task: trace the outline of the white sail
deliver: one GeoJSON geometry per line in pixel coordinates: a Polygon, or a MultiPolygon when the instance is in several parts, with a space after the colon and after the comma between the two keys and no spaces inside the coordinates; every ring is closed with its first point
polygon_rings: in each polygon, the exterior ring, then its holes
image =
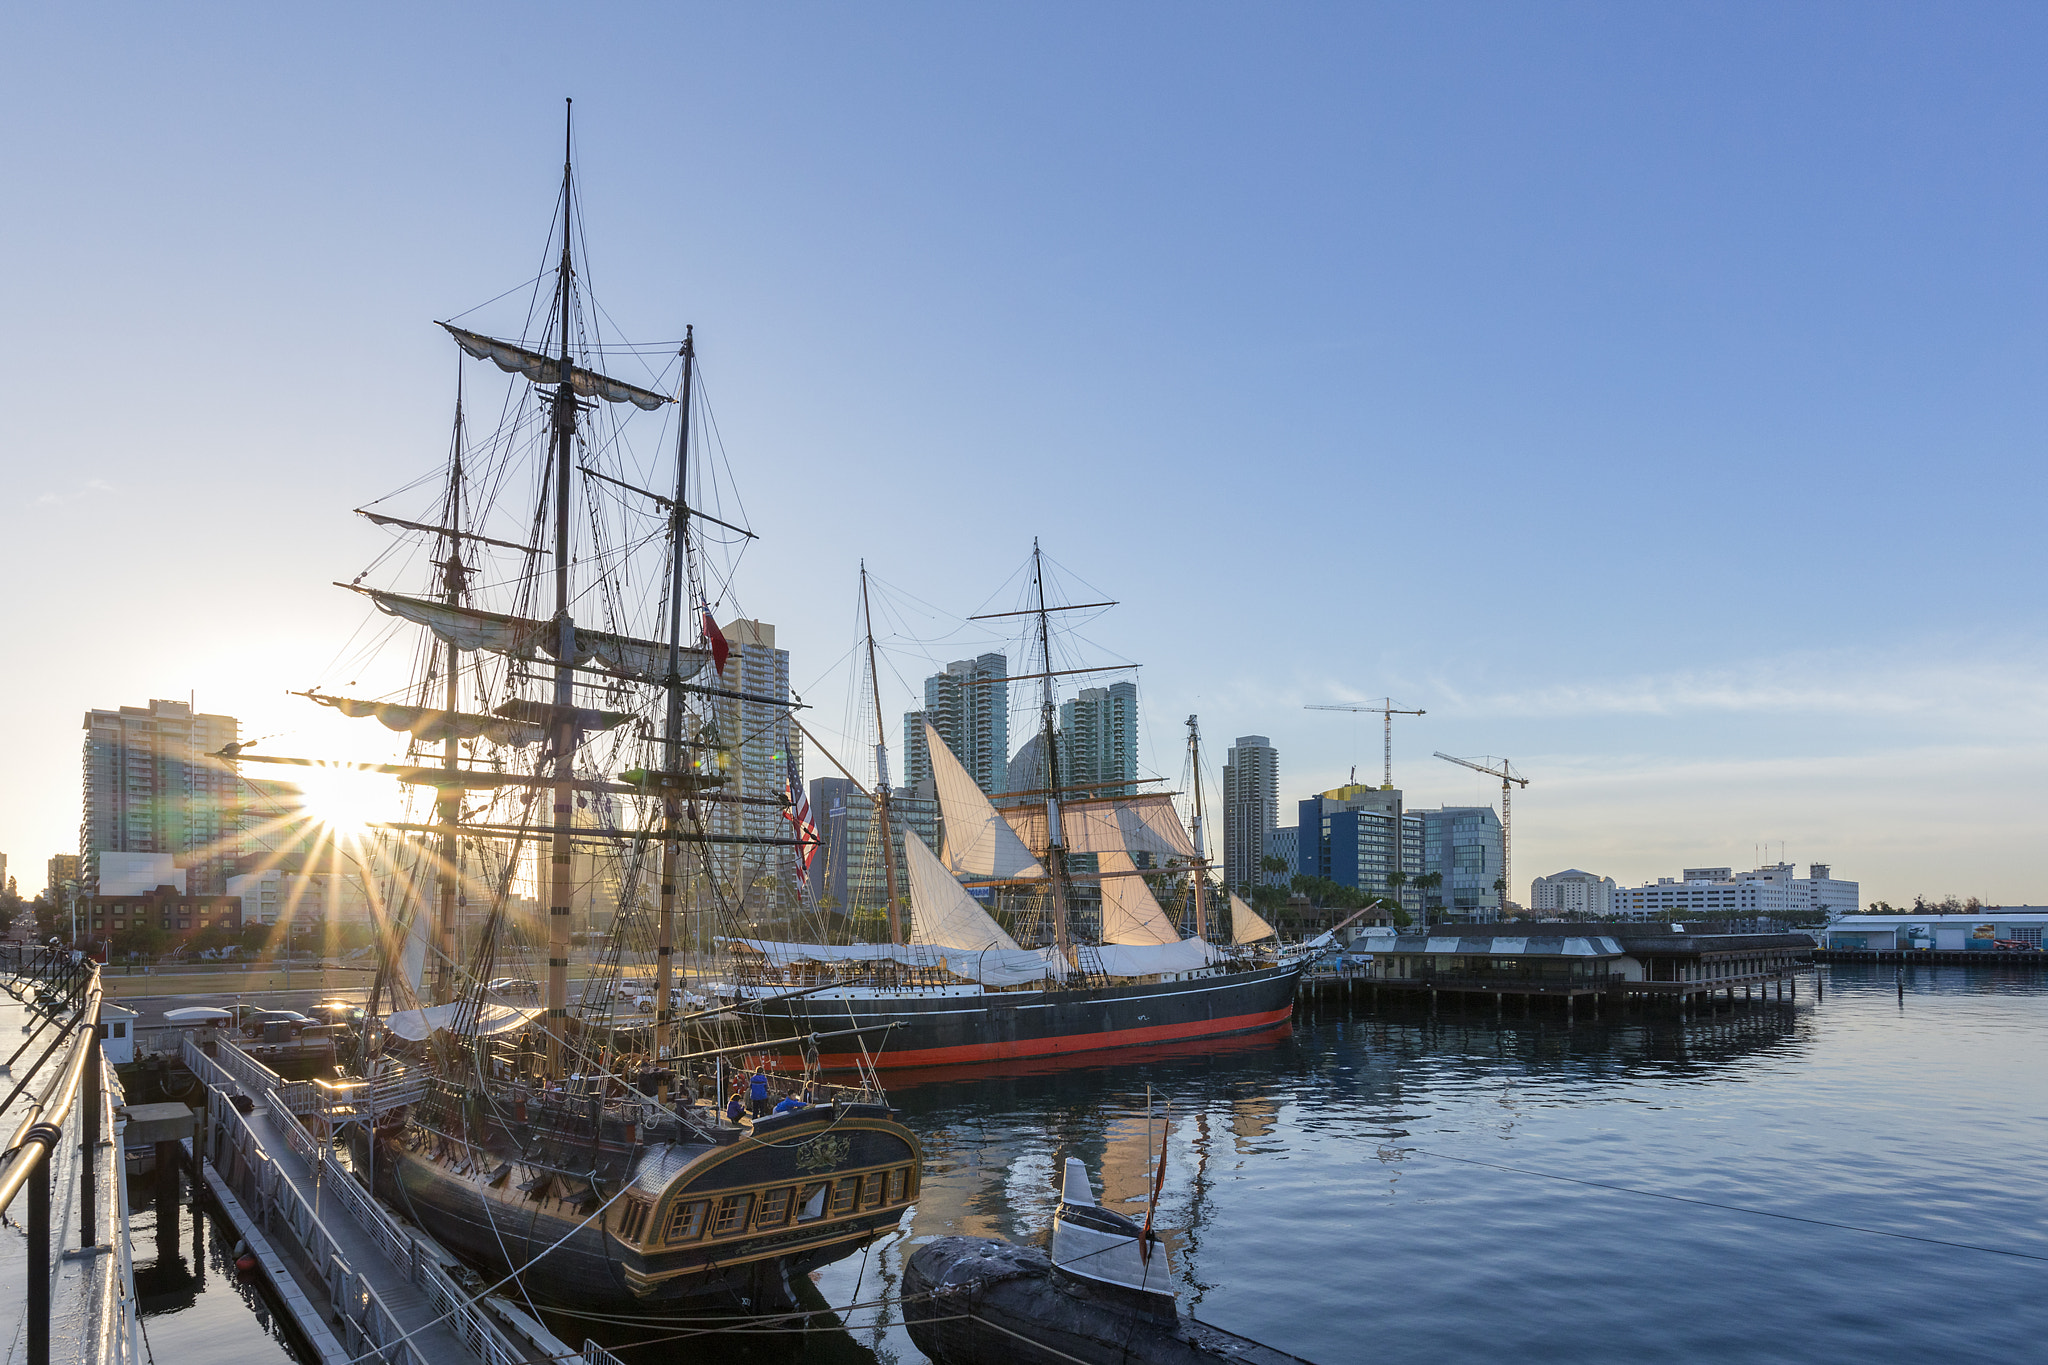
{"type": "MultiPolygon", "coordinates": [[[[1120,798],[1063,802],[1060,809],[1065,846],[1070,853],[1101,853],[1117,851],[1152,854],[1155,858],[1194,861],[1198,856],[1169,798],[1164,793],[1120,798]]],[[[1025,845],[1036,852],[1046,849],[1045,808],[1041,805],[1007,807],[1000,813],[1025,845]]]]}
{"type": "Polygon", "coordinates": [[[496,745],[523,747],[544,740],[546,732],[542,725],[499,716],[452,712],[439,709],[360,700],[310,692],[303,694],[352,718],[375,718],[389,730],[408,732],[422,741],[437,742],[452,737],[459,739],[483,738],[496,745]]]}
{"type": "Polygon", "coordinates": [[[1234,944],[1245,945],[1276,936],[1276,931],[1243,900],[1234,893],[1230,893],[1229,899],[1232,921],[1232,940],[1234,944]]]}
{"type": "Polygon", "coordinates": [[[993,947],[1002,950],[1018,950],[1018,945],[974,900],[916,834],[906,833],[903,840],[909,877],[912,914],[911,943],[972,951],[993,947]]]}
{"type": "Polygon", "coordinates": [[[944,822],[943,857],[954,876],[1025,879],[1043,877],[1046,872],[996,810],[952,752],[938,731],[926,720],[924,724],[929,760],[944,822]]]}
{"type": "MultiPolygon", "coordinates": [[[[463,351],[476,358],[490,360],[507,373],[518,373],[537,384],[556,384],[560,382],[560,362],[558,358],[442,323],[463,351]]],[[[616,403],[630,403],[644,410],[652,411],[671,401],[668,397],[572,364],[570,368],[572,387],[577,394],[616,403]]]]}
{"type": "MultiPolygon", "coordinates": [[[[374,589],[357,588],[372,598],[379,610],[429,628],[438,637],[458,649],[488,651],[523,659],[557,653],[559,632],[555,623],[482,611],[374,589]]],[[[594,663],[610,671],[646,681],[662,681],[667,673],[668,646],[664,643],[576,627],[574,665],[594,663]]],[[[678,653],[678,671],[684,680],[696,675],[709,661],[709,651],[685,647],[678,653]]]]}
{"type": "Polygon", "coordinates": [[[1110,875],[1135,872],[1135,863],[1122,849],[1098,854],[1100,870],[1105,874],[1101,881],[1101,939],[1103,943],[1125,945],[1160,945],[1178,942],[1180,936],[1155,899],[1140,875],[1110,875]]]}
{"type": "Polygon", "coordinates": [[[429,951],[429,916],[424,910],[416,907],[410,919],[407,936],[401,951],[397,971],[398,978],[405,986],[405,997],[415,1001],[419,1000],[429,951]]]}

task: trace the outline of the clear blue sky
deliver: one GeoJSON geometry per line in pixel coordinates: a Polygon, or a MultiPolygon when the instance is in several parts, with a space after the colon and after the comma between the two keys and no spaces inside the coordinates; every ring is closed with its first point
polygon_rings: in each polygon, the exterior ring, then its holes
{"type": "Polygon", "coordinates": [[[40,8],[16,13],[0,63],[6,194],[0,386],[7,404],[3,706],[10,730],[0,841],[30,891],[48,853],[74,846],[82,711],[189,692],[260,733],[313,726],[283,689],[321,681],[361,609],[338,590],[384,542],[348,512],[441,458],[455,362],[432,325],[533,274],[558,171],[560,97],[577,97],[581,172],[599,294],[626,333],[656,339],[696,323],[717,419],[764,548],[747,562],[746,609],[776,623],[809,687],[852,642],[855,561],[950,611],[972,611],[1041,537],[1065,567],[1125,603],[1089,635],[1140,661],[1155,766],[1178,773],[1178,720],[1196,710],[1213,745],[1258,732],[1280,744],[1287,799],[1377,766],[1377,730],[1301,704],[1392,695],[1431,714],[1398,734],[1397,778],[1421,804],[1490,795],[1429,751],[1508,754],[1535,780],[1518,803],[1516,879],[1575,865],[1633,882],[1697,863],[1747,863],[1766,839],[1895,901],[1918,892],[2048,902],[2041,866],[2048,717],[2040,628],[2046,11],[2002,5],[1174,5],[40,8]]]}

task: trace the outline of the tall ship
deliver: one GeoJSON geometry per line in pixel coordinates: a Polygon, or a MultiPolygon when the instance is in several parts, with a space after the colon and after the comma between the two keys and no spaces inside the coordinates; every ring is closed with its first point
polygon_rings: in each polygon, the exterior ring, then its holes
{"type": "MultiPolygon", "coordinates": [[[[1300,973],[1333,944],[1336,929],[1291,947],[1234,891],[1213,886],[1205,849],[1198,717],[1187,720],[1188,769],[1193,779],[1191,820],[1184,820],[1170,793],[1142,793],[1127,779],[1092,785],[1062,781],[1056,678],[1090,669],[1055,669],[1053,618],[1070,607],[1048,601],[1045,556],[1034,542],[1024,609],[997,615],[1028,617],[1035,671],[1002,681],[1039,684],[1037,764],[1025,789],[986,794],[928,719],[920,718],[938,812],[937,847],[899,825],[891,810],[886,750],[878,743],[872,802],[892,844],[900,844],[905,885],[899,887],[895,856],[881,858],[886,878],[884,941],[800,942],[750,937],[730,942],[731,978],[714,989],[727,1004],[750,1007],[784,1038],[804,1038],[845,1030],[846,1042],[818,1047],[822,1066],[842,1069],[976,1066],[1278,1030],[1288,1027],[1300,973]]],[[[866,638],[869,680],[877,678],[871,615],[866,638]]],[[[882,725],[878,685],[873,700],[877,732],[882,725]]]]}
{"type": "MultiPolygon", "coordinates": [[[[693,328],[679,344],[630,345],[592,301],[570,140],[541,273],[509,293],[524,322],[494,330],[464,317],[443,322],[457,376],[454,431],[443,467],[359,511],[394,537],[389,551],[343,587],[369,599],[369,647],[343,652],[340,676],[390,684],[311,690],[309,702],[405,735],[404,762],[338,764],[391,775],[410,794],[353,858],[371,886],[381,960],[352,1077],[329,1087],[335,1132],[352,1135],[353,1166],[381,1197],[492,1281],[511,1280],[531,1299],[595,1310],[789,1302],[794,1281],[895,1226],[917,1196],[919,1139],[896,1117],[873,1070],[801,1077],[802,1047],[759,1017],[776,999],[710,1002],[677,974],[677,951],[702,950],[737,931],[800,840],[775,830],[796,776],[763,797],[745,771],[740,716],[787,723],[787,692],[755,692],[729,666],[713,602],[736,606],[733,567],[752,533],[705,415],[693,328]],[[489,385],[490,430],[473,442],[464,414],[489,385]],[[788,1051],[771,1086],[759,1063],[788,1051]],[[599,890],[611,904],[600,924],[588,903],[599,890]]],[[[287,776],[327,764],[249,751],[221,756],[285,766],[287,776]]],[[[859,1025],[828,1024],[810,1046],[857,1043],[859,1025]]]]}

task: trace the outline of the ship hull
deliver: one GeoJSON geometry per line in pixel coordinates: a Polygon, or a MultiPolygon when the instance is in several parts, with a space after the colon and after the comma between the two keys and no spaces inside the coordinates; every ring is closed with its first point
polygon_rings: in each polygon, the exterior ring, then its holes
{"type": "Polygon", "coordinates": [[[698,1199],[713,1204],[731,1193],[817,1181],[829,1185],[849,1172],[903,1169],[902,1192],[882,1206],[768,1228],[737,1227],[731,1237],[711,1231],[682,1243],[619,1235],[630,1205],[625,1198],[593,1216],[589,1202],[521,1190],[527,1167],[514,1164],[511,1174],[493,1185],[482,1170],[498,1158],[461,1165],[461,1153],[432,1141],[379,1140],[376,1162],[376,1191],[441,1243],[493,1282],[516,1273],[528,1297],[559,1306],[631,1310],[685,1310],[719,1303],[778,1309],[793,1301],[795,1279],[854,1250],[895,1227],[916,1190],[915,1170],[922,1160],[914,1139],[891,1119],[844,1116],[824,1108],[757,1126],[767,1141],[744,1140],[723,1148],[680,1148],[631,1183],[628,1198],[644,1201],[654,1212],[637,1226],[657,1230],[669,1224],[669,1206],[698,1199]]]}
{"type": "MultiPolygon", "coordinates": [[[[887,1034],[865,1034],[869,1051],[821,1051],[817,1062],[828,1068],[910,1068],[968,1065],[1043,1058],[1266,1031],[1290,1021],[1301,964],[1289,965],[1146,984],[1046,991],[977,992],[832,990],[766,1004],[759,1017],[773,1035],[798,1036],[887,1026],[887,1034]]],[[[792,1069],[803,1065],[799,1057],[778,1053],[768,1064],[792,1069]]],[[[823,1046],[843,1048],[848,1040],[832,1039],[823,1046]]]]}

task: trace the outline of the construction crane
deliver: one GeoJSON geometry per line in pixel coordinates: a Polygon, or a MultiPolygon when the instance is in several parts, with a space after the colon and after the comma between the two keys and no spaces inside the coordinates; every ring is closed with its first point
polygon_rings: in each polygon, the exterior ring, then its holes
{"type": "Polygon", "coordinates": [[[1511,793],[1514,785],[1528,786],[1528,779],[1514,774],[1509,760],[1485,756],[1479,759],[1463,758],[1437,751],[1434,756],[1487,775],[1500,778],[1502,782],[1502,800],[1501,817],[1503,840],[1501,911],[1505,913],[1508,896],[1512,888],[1511,873],[1511,793]]]}
{"type": "MultiPolygon", "coordinates": [[[[1378,701],[1365,704],[1308,704],[1304,709],[1332,711],[1382,713],[1384,721],[1384,749],[1383,790],[1391,790],[1393,786],[1391,774],[1391,717],[1395,714],[1420,716],[1427,713],[1423,710],[1408,710],[1399,708],[1391,698],[1383,698],[1378,701]]],[[[1353,777],[1355,785],[1355,767],[1353,777]]]]}

